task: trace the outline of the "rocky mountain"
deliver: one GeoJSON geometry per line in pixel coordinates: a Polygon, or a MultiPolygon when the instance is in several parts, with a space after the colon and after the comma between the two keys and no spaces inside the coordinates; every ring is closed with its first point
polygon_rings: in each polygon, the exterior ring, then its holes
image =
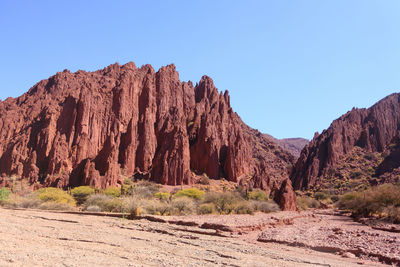
{"type": "Polygon", "coordinates": [[[271,139],[276,143],[283,149],[291,153],[296,159],[299,158],[300,154],[302,150],[309,142],[309,140],[302,138],[289,138],[279,139],[275,138],[271,135],[265,134],[266,137],[271,139]]]}
{"type": "Polygon", "coordinates": [[[394,182],[399,179],[396,173],[400,173],[400,144],[399,140],[400,120],[400,94],[396,93],[386,97],[368,109],[353,109],[332,123],[328,129],[319,134],[303,149],[291,175],[291,179],[295,189],[327,189],[332,188],[338,191],[348,188],[356,189],[360,187],[387,182],[394,182]]]}
{"type": "Polygon", "coordinates": [[[14,99],[10,98],[0,103],[0,171],[2,177],[14,175],[28,179],[31,184],[61,187],[89,185],[101,188],[122,183],[125,176],[151,180],[162,184],[175,185],[195,183],[195,175],[204,173],[213,179],[224,179],[266,190],[287,191],[288,183],[282,184],[288,177],[288,171],[294,162],[294,158],[260,133],[244,124],[238,115],[231,109],[229,92],[219,93],[210,77],[204,76],[198,84],[194,85],[190,82],[181,82],[174,65],[163,67],[157,72],[149,65],[138,68],[132,62],[122,66],[115,64],[94,72],[79,71],[74,74],[66,70],[38,83],[22,96],[14,99]]]}

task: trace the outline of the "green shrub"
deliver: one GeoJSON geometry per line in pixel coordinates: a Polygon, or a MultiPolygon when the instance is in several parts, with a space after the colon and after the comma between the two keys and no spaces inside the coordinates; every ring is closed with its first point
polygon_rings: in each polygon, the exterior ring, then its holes
{"type": "Polygon", "coordinates": [[[330,195],[324,192],[317,192],[314,194],[314,198],[317,200],[326,200],[330,198],[330,195]]]}
{"type": "Polygon", "coordinates": [[[125,208],[123,200],[118,198],[112,198],[110,201],[106,202],[104,207],[104,211],[109,212],[116,212],[120,213],[121,212],[125,212],[125,208]]]}
{"type": "Polygon", "coordinates": [[[247,197],[249,200],[253,200],[264,201],[268,200],[268,196],[266,192],[262,190],[258,189],[254,189],[256,190],[250,191],[247,193],[247,197]]]}
{"type": "Polygon", "coordinates": [[[190,198],[199,200],[203,198],[205,194],[205,192],[201,190],[195,188],[191,188],[189,189],[179,190],[174,196],[174,198],[184,197],[188,197],[190,198]]]}
{"type": "Polygon", "coordinates": [[[71,196],[65,191],[61,189],[57,188],[47,187],[49,188],[43,188],[36,191],[37,196],[42,202],[46,202],[65,203],[72,205],[70,206],[75,206],[76,204],[74,198],[71,196]]]}
{"type": "Polygon", "coordinates": [[[193,199],[185,196],[181,196],[183,197],[176,198],[172,200],[171,205],[171,212],[180,215],[185,215],[192,214],[195,210],[195,205],[193,199]]]}
{"type": "Polygon", "coordinates": [[[211,214],[216,212],[215,207],[213,203],[206,203],[199,205],[197,209],[197,213],[202,215],[207,214],[211,214]]]}
{"type": "Polygon", "coordinates": [[[229,214],[233,212],[231,211],[234,211],[236,203],[242,200],[243,200],[238,193],[228,192],[210,192],[205,195],[203,203],[213,203],[217,211],[221,214],[229,214]]]}
{"type": "Polygon", "coordinates": [[[315,199],[307,197],[297,197],[297,203],[300,210],[306,210],[310,208],[320,208],[321,205],[320,202],[315,199]]]}
{"type": "Polygon", "coordinates": [[[255,210],[258,211],[265,213],[275,212],[280,210],[279,205],[273,201],[271,200],[263,202],[257,201],[253,201],[252,203],[255,210]]]}
{"type": "Polygon", "coordinates": [[[241,201],[236,204],[235,211],[236,214],[253,214],[254,212],[254,210],[251,204],[247,201],[241,201]]]}
{"type": "Polygon", "coordinates": [[[360,192],[351,192],[346,194],[341,197],[337,204],[338,208],[345,210],[351,211],[353,215],[358,216],[362,216],[366,217],[376,215],[383,217],[390,218],[394,216],[388,214],[387,210],[397,210],[398,207],[400,207],[400,186],[396,185],[389,184],[385,184],[360,192]]]}
{"type": "Polygon", "coordinates": [[[95,190],[92,188],[88,186],[80,186],[72,189],[71,192],[72,195],[76,201],[78,205],[85,203],[85,202],[89,196],[95,193],[95,190]]]}
{"type": "Polygon", "coordinates": [[[4,187],[2,188],[0,188],[0,201],[3,201],[8,200],[9,196],[10,196],[11,192],[10,190],[4,187]]]}
{"type": "Polygon", "coordinates": [[[170,199],[170,193],[168,192],[156,192],[158,193],[154,194],[155,198],[159,199],[161,201],[165,201],[170,199]]]}
{"type": "Polygon", "coordinates": [[[104,194],[115,198],[120,196],[121,194],[121,188],[115,187],[109,187],[104,190],[104,194]]]}

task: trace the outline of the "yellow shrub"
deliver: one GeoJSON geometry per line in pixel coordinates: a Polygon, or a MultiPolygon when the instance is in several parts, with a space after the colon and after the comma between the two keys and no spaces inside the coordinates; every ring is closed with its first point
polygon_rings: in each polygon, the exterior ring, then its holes
{"type": "Polygon", "coordinates": [[[65,203],[74,206],[76,205],[74,198],[65,191],[61,189],[49,187],[50,188],[44,188],[40,189],[36,192],[38,197],[41,201],[46,202],[65,203]]]}
{"type": "Polygon", "coordinates": [[[95,190],[92,188],[88,186],[80,186],[72,189],[71,192],[72,195],[76,201],[78,205],[80,205],[84,203],[90,195],[95,193],[95,190]]]}
{"type": "Polygon", "coordinates": [[[157,199],[162,200],[168,200],[170,197],[170,193],[168,192],[157,192],[159,193],[155,193],[154,195],[157,199]]]}
{"type": "Polygon", "coordinates": [[[121,189],[117,187],[109,187],[104,190],[104,194],[110,196],[115,197],[119,197],[121,194],[121,189]]]}
{"type": "Polygon", "coordinates": [[[201,199],[204,197],[205,193],[205,192],[195,188],[189,188],[191,189],[186,189],[178,191],[174,196],[175,198],[182,197],[188,197],[194,199],[201,199]]]}

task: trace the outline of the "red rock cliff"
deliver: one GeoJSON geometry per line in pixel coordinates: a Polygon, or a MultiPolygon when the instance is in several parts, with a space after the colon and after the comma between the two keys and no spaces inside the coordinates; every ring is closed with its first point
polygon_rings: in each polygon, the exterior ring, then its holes
{"type": "Polygon", "coordinates": [[[170,185],[189,184],[193,182],[193,172],[203,172],[213,179],[225,178],[231,181],[245,183],[267,190],[279,188],[288,175],[288,167],[294,159],[257,131],[246,126],[230,106],[230,98],[227,91],[223,94],[216,89],[211,78],[204,76],[196,86],[189,82],[181,82],[174,65],[163,67],[156,73],[149,64],[137,69],[133,62],[122,66],[116,64],[95,72],[79,71],[73,74],[66,70],[38,83],[25,94],[15,99],[10,98],[0,103],[0,171],[2,175],[17,175],[27,178],[32,183],[61,187],[83,185],[90,185],[103,188],[123,182],[120,174],[139,177],[170,185]]]}
{"type": "MultiPolygon", "coordinates": [[[[291,175],[292,184],[295,189],[308,189],[325,176],[331,167],[335,167],[341,157],[351,152],[355,146],[360,147],[365,152],[382,152],[388,150],[388,145],[397,143],[400,127],[400,94],[396,93],[384,98],[369,109],[354,109],[333,122],[330,127],[319,135],[315,136],[313,140],[303,150],[299,158],[291,175]]],[[[384,167],[380,166],[376,172],[377,177],[384,170],[388,171],[390,167],[384,167]]],[[[399,165],[388,164],[387,165],[393,168],[399,165]]],[[[389,158],[383,162],[392,162],[389,158]]],[[[392,157],[396,152],[392,152],[392,157]]]]}

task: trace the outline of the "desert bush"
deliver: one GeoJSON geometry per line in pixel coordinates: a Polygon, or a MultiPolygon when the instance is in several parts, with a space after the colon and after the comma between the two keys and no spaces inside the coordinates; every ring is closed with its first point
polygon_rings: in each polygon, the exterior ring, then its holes
{"type": "Polygon", "coordinates": [[[387,209],[387,216],[390,222],[398,224],[400,224],[400,207],[396,207],[392,206],[387,209]]]}
{"type": "Polygon", "coordinates": [[[171,208],[170,204],[166,202],[162,202],[157,200],[146,200],[148,201],[144,201],[142,205],[145,213],[155,215],[166,215],[170,214],[171,210],[171,208]]]}
{"type": "Polygon", "coordinates": [[[134,197],[128,197],[123,199],[123,212],[130,214],[131,217],[140,215],[142,213],[142,209],[139,200],[134,197]]]}
{"type": "Polygon", "coordinates": [[[192,214],[195,210],[195,205],[193,199],[186,196],[181,196],[181,197],[173,199],[171,202],[171,213],[174,213],[180,215],[185,215],[192,214]]]}
{"type": "Polygon", "coordinates": [[[237,203],[236,202],[235,208],[234,210],[236,214],[252,214],[254,213],[254,209],[250,202],[246,201],[241,201],[237,203]]]}
{"type": "Polygon", "coordinates": [[[320,208],[320,202],[315,199],[308,197],[304,197],[298,196],[297,199],[297,203],[300,210],[306,210],[310,208],[320,208]]]}
{"type": "Polygon", "coordinates": [[[109,187],[104,190],[104,194],[115,198],[120,196],[121,194],[121,188],[115,187],[109,187]]]}
{"type": "Polygon", "coordinates": [[[102,210],[99,206],[93,205],[91,206],[89,206],[85,208],[86,211],[93,212],[101,212],[102,210]]]}
{"type": "Polygon", "coordinates": [[[41,203],[38,207],[39,209],[48,210],[60,210],[69,211],[74,210],[74,208],[71,204],[63,202],[43,202],[45,203],[41,203]]]}
{"type": "Polygon", "coordinates": [[[264,201],[268,200],[268,196],[266,192],[262,190],[258,189],[254,189],[256,190],[250,191],[247,193],[247,197],[249,200],[253,200],[264,201]]]}
{"type": "Polygon", "coordinates": [[[400,186],[396,185],[389,184],[385,184],[360,192],[351,192],[346,194],[341,197],[337,204],[338,208],[345,210],[351,211],[355,216],[362,216],[366,217],[374,215],[378,215],[384,217],[390,217],[390,215],[385,211],[390,210],[397,210],[398,207],[400,207],[400,186]]]}
{"type": "Polygon", "coordinates": [[[172,197],[176,198],[183,197],[188,197],[190,198],[199,200],[203,198],[205,194],[205,192],[200,190],[196,188],[189,188],[191,189],[186,189],[180,190],[172,197]]]}
{"type": "Polygon", "coordinates": [[[135,187],[136,188],[142,187],[143,188],[147,188],[152,194],[153,195],[159,191],[162,186],[159,184],[153,183],[155,182],[145,181],[143,180],[136,184],[135,187]]]}
{"type": "Polygon", "coordinates": [[[335,195],[332,195],[331,198],[332,202],[334,202],[334,203],[338,201],[339,201],[339,196],[335,195]]]}
{"type": "Polygon", "coordinates": [[[168,192],[158,192],[154,194],[155,195],[153,196],[161,201],[166,201],[170,199],[170,193],[168,192]]]}
{"type": "Polygon", "coordinates": [[[43,202],[47,202],[66,203],[72,205],[70,206],[75,206],[76,204],[74,198],[65,191],[61,189],[57,188],[47,187],[49,188],[43,188],[36,191],[37,197],[43,202]]]}
{"type": "Polygon", "coordinates": [[[330,195],[328,193],[320,191],[321,192],[317,192],[314,194],[314,198],[317,200],[326,200],[330,198],[330,195]]]}
{"type": "Polygon", "coordinates": [[[10,196],[11,192],[10,190],[4,187],[2,188],[0,188],[0,201],[4,201],[8,200],[9,196],[10,196]]]}
{"type": "Polygon", "coordinates": [[[202,215],[207,214],[211,214],[216,212],[215,207],[213,203],[203,203],[205,204],[200,204],[197,208],[197,213],[202,215]]]}
{"type": "Polygon", "coordinates": [[[78,205],[85,203],[85,202],[89,196],[95,193],[95,190],[92,188],[88,186],[80,186],[72,189],[71,192],[72,195],[76,201],[78,205]]]}
{"type": "Polygon", "coordinates": [[[140,186],[138,187],[134,187],[133,189],[133,193],[132,195],[139,199],[152,199],[154,195],[154,193],[149,188],[140,186]]]}
{"type": "Polygon", "coordinates": [[[112,198],[110,201],[106,202],[104,207],[104,211],[109,212],[125,212],[125,208],[124,204],[123,199],[117,198],[112,198]]]}
{"type": "Polygon", "coordinates": [[[38,208],[39,206],[42,202],[40,199],[38,199],[36,194],[32,194],[24,196],[20,196],[13,194],[9,196],[8,200],[2,202],[2,205],[12,208],[38,208]]]}
{"type": "Polygon", "coordinates": [[[113,197],[102,194],[93,194],[88,197],[84,204],[84,209],[88,211],[89,211],[88,208],[91,207],[95,206],[100,208],[100,211],[105,211],[107,206],[107,203],[113,200],[113,197]]]}
{"type": "Polygon", "coordinates": [[[221,214],[229,214],[233,212],[231,211],[234,211],[236,203],[242,200],[243,200],[238,193],[230,192],[210,192],[206,194],[204,198],[203,203],[213,203],[217,211],[221,214]]]}
{"type": "Polygon", "coordinates": [[[279,205],[273,201],[271,200],[267,201],[262,201],[264,202],[257,201],[253,201],[252,203],[255,210],[258,211],[265,213],[275,212],[280,210],[279,205]]]}

